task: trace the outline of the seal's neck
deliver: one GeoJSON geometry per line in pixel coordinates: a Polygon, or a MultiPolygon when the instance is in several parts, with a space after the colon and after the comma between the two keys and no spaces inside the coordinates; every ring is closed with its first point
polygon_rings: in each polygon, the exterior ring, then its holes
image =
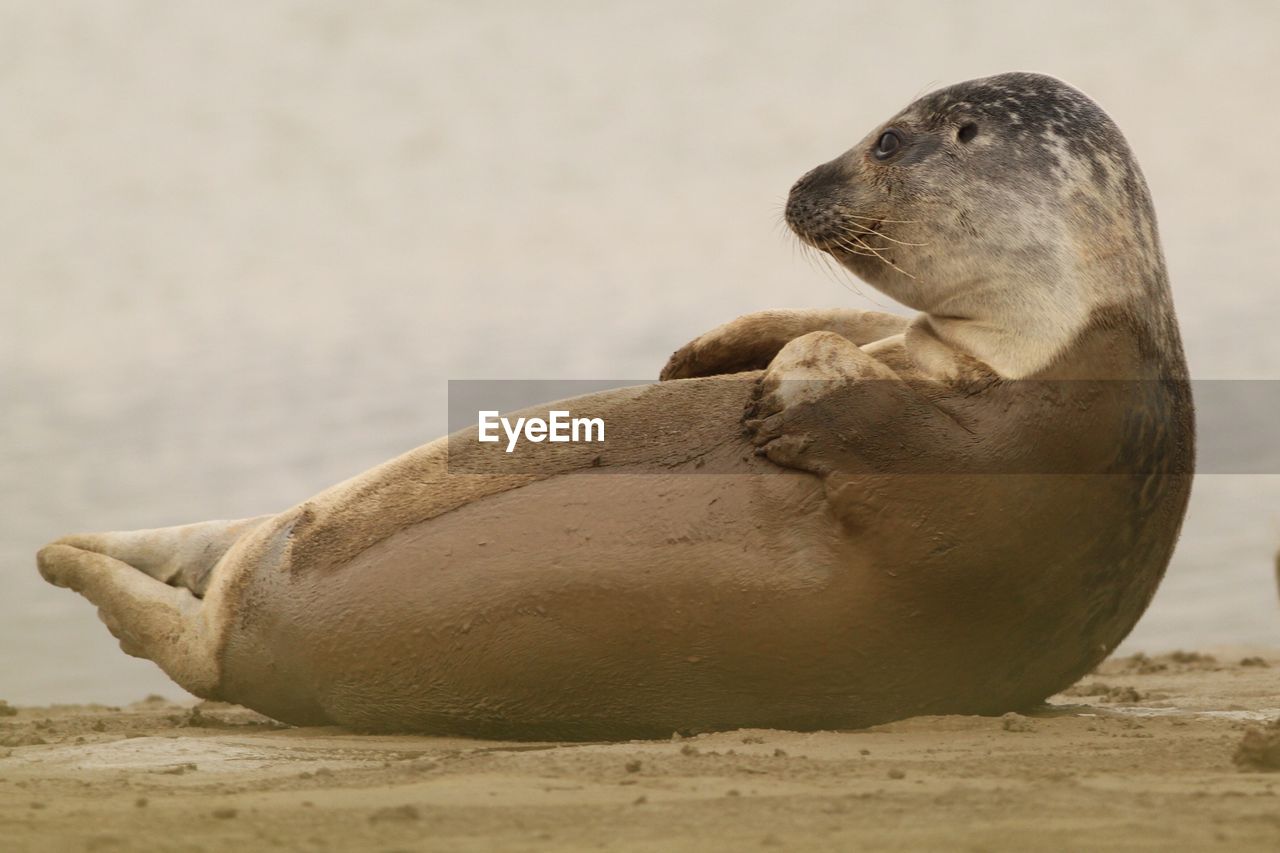
{"type": "Polygon", "coordinates": [[[1088,323],[1093,308],[1083,297],[1084,291],[1067,278],[1047,287],[1041,282],[1006,280],[999,282],[984,282],[962,290],[962,294],[926,312],[927,323],[935,336],[945,344],[985,364],[1003,378],[1020,379],[1035,375],[1049,366],[1068,349],[1088,323]]]}
{"type": "Polygon", "coordinates": [[[941,342],[986,364],[1003,378],[1026,379],[1050,368],[1065,354],[1100,312],[1114,311],[1127,315],[1156,348],[1158,360],[1181,361],[1182,356],[1162,254],[1152,232],[1148,241],[1139,240],[1136,227],[1121,228],[1110,222],[1111,227],[1083,226],[1068,230],[1061,240],[1042,242],[1035,263],[1018,263],[1018,256],[993,254],[993,267],[969,279],[951,283],[942,294],[918,292],[930,327],[941,342]]]}

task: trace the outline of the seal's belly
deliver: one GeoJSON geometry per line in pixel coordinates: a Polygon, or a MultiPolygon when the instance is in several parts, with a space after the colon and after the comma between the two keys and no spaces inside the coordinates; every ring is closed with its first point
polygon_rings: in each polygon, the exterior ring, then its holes
{"type": "MultiPolygon", "coordinates": [[[[684,725],[793,719],[798,726],[827,706],[817,695],[843,689],[832,681],[834,657],[820,651],[849,641],[856,616],[849,607],[858,561],[827,510],[822,484],[810,475],[780,471],[770,475],[573,475],[550,479],[479,501],[400,532],[323,577],[302,572],[253,603],[259,612],[247,647],[270,650],[275,660],[271,677],[245,671],[254,665],[240,657],[228,664],[246,690],[278,692],[283,701],[307,692],[329,720],[360,727],[563,734],[649,730],[656,720],[683,719],[684,725]]],[[[254,697],[261,707],[275,704],[270,696],[254,697]]]]}

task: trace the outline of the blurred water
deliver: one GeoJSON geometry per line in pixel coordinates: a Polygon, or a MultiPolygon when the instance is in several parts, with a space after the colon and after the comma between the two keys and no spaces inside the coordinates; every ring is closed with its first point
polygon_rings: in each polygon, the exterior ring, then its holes
{"type": "MultiPolygon", "coordinates": [[[[148,691],[177,692],[151,664],[123,657],[84,600],[40,582],[31,556],[42,542],[69,531],[146,527],[275,511],[444,431],[447,378],[597,378],[653,375],[676,345],[729,317],[768,306],[893,307],[863,286],[859,294],[798,257],[777,224],[781,198],[798,174],[841,151],[914,96],[936,85],[1016,68],[1051,72],[1096,95],[1126,131],[1152,185],[1194,374],[1203,378],[1278,378],[1280,295],[1272,230],[1280,204],[1274,102],[1280,8],[1271,3],[1079,3],[1047,11],[1026,3],[599,3],[85,2],[0,5],[0,428],[0,697],[19,702],[131,700],[148,691]]],[[[1201,476],[1171,574],[1128,646],[1152,650],[1232,642],[1280,643],[1272,557],[1280,538],[1280,477],[1201,476]]]]}

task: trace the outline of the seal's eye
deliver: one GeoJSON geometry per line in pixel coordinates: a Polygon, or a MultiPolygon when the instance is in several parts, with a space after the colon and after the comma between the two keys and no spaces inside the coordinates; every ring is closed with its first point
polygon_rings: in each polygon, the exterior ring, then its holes
{"type": "Polygon", "coordinates": [[[965,143],[969,142],[977,135],[978,129],[977,125],[973,123],[967,123],[959,128],[957,132],[957,138],[960,142],[965,143]]]}
{"type": "Polygon", "coordinates": [[[879,138],[873,153],[877,159],[884,160],[888,158],[898,151],[901,146],[901,138],[897,132],[893,130],[886,130],[879,138]]]}

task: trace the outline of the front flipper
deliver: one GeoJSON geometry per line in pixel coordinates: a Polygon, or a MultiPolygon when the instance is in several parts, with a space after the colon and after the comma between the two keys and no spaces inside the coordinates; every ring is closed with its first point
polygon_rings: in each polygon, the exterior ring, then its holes
{"type": "Polygon", "coordinates": [[[782,349],[759,380],[743,422],[759,452],[778,465],[824,476],[835,474],[933,472],[946,470],[959,453],[971,451],[977,439],[940,399],[945,399],[946,386],[935,389],[942,393],[928,396],[843,336],[829,332],[814,332],[793,340],[782,349]]]}
{"type": "Polygon", "coordinates": [[[819,331],[832,332],[857,345],[870,343],[905,332],[910,318],[877,312],[848,309],[824,310],[770,310],[744,315],[707,332],[679,349],[670,358],[660,375],[661,381],[718,375],[762,369],[790,342],[808,333],[819,331]]]}

